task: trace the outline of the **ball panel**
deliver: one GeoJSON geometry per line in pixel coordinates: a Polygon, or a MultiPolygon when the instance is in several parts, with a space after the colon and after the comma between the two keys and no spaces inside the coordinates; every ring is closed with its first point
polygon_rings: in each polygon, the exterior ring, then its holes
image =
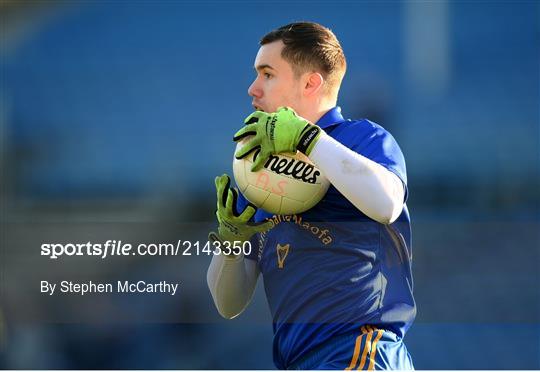
{"type": "Polygon", "coordinates": [[[261,204],[261,208],[268,212],[275,214],[282,214],[281,206],[282,198],[280,195],[277,195],[272,193],[268,193],[268,196],[266,200],[261,204]]]}
{"type": "MultiPolygon", "coordinates": [[[[268,212],[278,214],[290,214],[301,213],[315,206],[325,195],[330,183],[305,155],[299,153],[295,154],[283,154],[275,155],[267,161],[264,168],[256,172],[250,172],[253,161],[253,154],[241,160],[233,159],[233,173],[239,189],[250,202],[268,212]]],[[[242,140],[236,147],[243,145],[242,140]]]]}
{"type": "Polygon", "coordinates": [[[292,199],[286,197],[282,197],[281,200],[280,214],[292,214],[301,213],[309,209],[303,202],[292,199]]]}
{"type": "Polygon", "coordinates": [[[236,184],[241,192],[244,193],[245,190],[249,183],[247,177],[247,173],[245,169],[245,164],[246,163],[241,160],[237,160],[236,157],[233,161],[233,174],[236,184]]]}
{"type": "Polygon", "coordinates": [[[252,203],[256,205],[257,207],[261,207],[267,200],[270,197],[271,193],[263,189],[256,187],[252,185],[247,185],[247,186],[244,192],[244,196],[252,203]]]}

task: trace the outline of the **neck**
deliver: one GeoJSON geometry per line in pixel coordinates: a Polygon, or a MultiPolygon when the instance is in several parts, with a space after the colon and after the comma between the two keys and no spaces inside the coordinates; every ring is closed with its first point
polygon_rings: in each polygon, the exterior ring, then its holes
{"type": "Polygon", "coordinates": [[[336,106],[336,102],[326,102],[328,103],[317,105],[319,106],[312,108],[314,109],[310,111],[305,113],[305,115],[306,116],[302,115],[301,116],[308,120],[312,123],[316,123],[320,118],[330,110],[336,106]]]}

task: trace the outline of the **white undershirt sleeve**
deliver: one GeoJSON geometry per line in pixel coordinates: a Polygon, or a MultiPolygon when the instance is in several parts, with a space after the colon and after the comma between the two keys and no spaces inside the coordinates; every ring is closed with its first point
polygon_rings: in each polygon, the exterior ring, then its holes
{"type": "Polygon", "coordinates": [[[255,289],[259,274],[259,270],[255,261],[248,259],[244,259],[243,255],[231,257],[223,255],[214,255],[207,272],[207,282],[215,304],[218,311],[224,318],[231,319],[241,314],[250,302],[255,289]]]}
{"type": "Polygon", "coordinates": [[[321,136],[315,145],[309,157],[312,162],[322,171],[336,189],[342,193],[346,198],[362,212],[372,219],[384,224],[392,223],[397,219],[403,210],[405,191],[403,182],[398,176],[383,166],[353,151],[323,132],[321,136]]]}

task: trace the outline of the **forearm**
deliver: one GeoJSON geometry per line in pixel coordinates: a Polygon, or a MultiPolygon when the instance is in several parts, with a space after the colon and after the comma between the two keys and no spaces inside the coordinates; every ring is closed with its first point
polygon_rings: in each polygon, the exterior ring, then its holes
{"type": "Polygon", "coordinates": [[[255,262],[250,260],[245,260],[243,256],[229,257],[222,255],[214,255],[207,272],[207,282],[215,304],[218,311],[223,317],[230,319],[240,314],[248,305],[252,297],[256,284],[259,272],[255,262]]]}
{"type": "Polygon", "coordinates": [[[315,145],[309,157],[324,174],[334,186],[338,190],[354,205],[367,216],[381,223],[387,224],[395,221],[402,211],[404,199],[404,186],[399,177],[381,165],[349,149],[328,135],[323,133],[315,145]]]}

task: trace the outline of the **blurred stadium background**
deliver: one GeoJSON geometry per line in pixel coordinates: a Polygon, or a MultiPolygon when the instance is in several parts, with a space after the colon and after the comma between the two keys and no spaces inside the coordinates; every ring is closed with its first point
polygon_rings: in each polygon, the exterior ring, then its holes
{"type": "Polygon", "coordinates": [[[116,260],[70,260],[53,264],[39,257],[39,243],[45,240],[75,240],[116,238],[157,240],[203,238],[213,222],[215,175],[231,171],[232,134],[251,110],[247,88],[254,76],[252,66],[260,37],[272,28],[297,20],[312,20],[331,27],[341,41],[350,64],[339,101],[347,118],[367,117],[390,130],[401,145],[407,161],[413,227],[415,288],[419,316],[405,339],[418,369],[540,369],[540,1],[416,1],[412,2],[296,1],[249,2],[245,1],[135,1],[58,2],[1,1],[1,28],[0,144],[1,158],[0,368],[271,369],[271,326],[261,286],[247,312],[234,321],[222,321],[213,307],[204,279],[209,258],[116,260]],[[184,278],[184,293],[171,299],[130,295],[122,299],[105,296],[63,302],[38,300],[38,281],[52,272],[65,279],[82,272],[90,278],[133,277],[184,278]]]}

